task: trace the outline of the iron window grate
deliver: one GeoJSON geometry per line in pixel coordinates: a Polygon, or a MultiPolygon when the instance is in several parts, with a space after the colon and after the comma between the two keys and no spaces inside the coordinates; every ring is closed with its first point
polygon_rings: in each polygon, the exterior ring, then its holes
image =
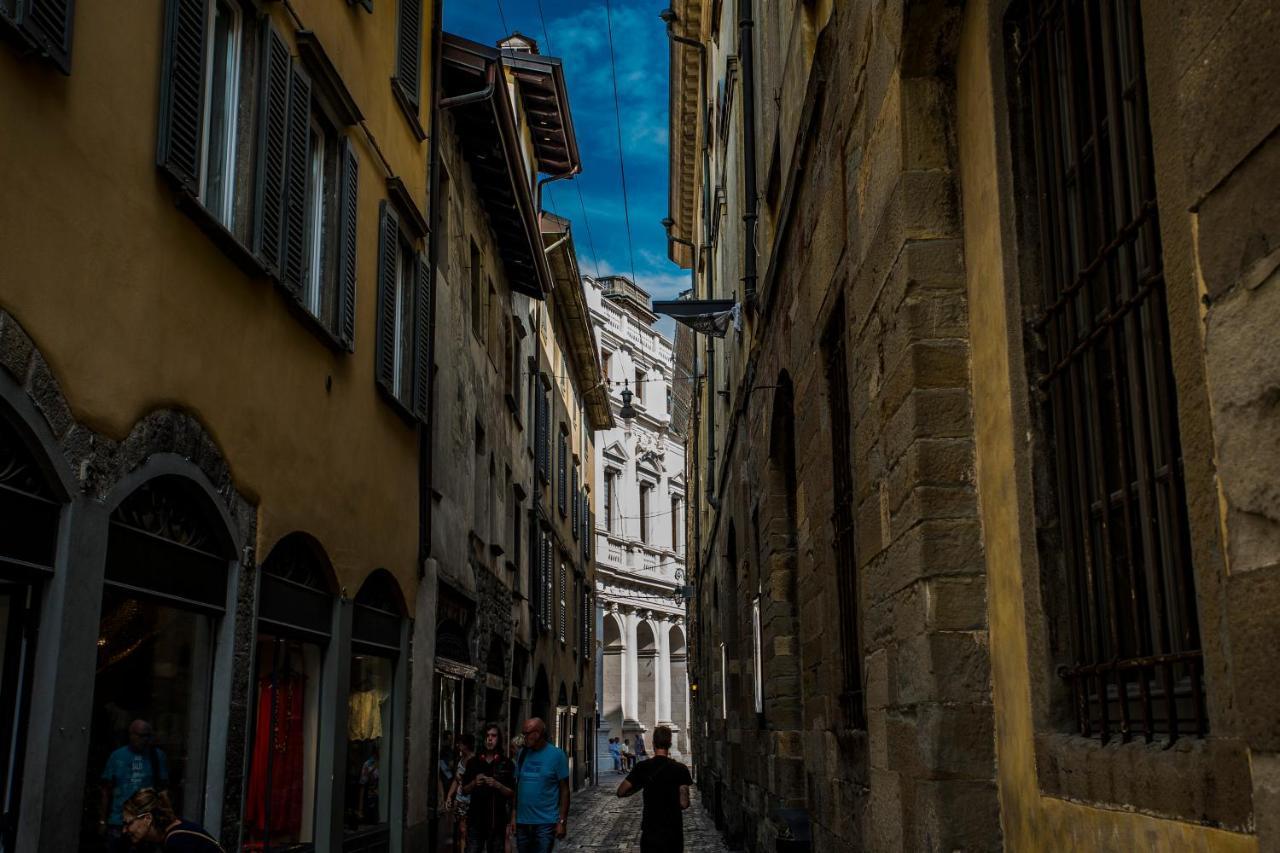
{"type": "Polygon", "coordinates": [[[1172,372],[1139,12],[1136,0],[1028,0],[1011,17],[1019,84],[1034,161],[1043,290],[1041,312],[1034,322],[1045,356],[1037,381],[1056,470],[1056,519],[1066,580],[1072,661],[1059,669],[1068,686],[1079,733],[1104,740],[1204,735],[1207,729],[1176,404],[1172,372]]]}

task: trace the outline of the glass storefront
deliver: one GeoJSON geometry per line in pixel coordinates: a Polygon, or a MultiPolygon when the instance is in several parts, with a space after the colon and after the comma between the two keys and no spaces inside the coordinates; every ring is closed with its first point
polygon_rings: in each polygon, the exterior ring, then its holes
{"type": "Polygon", "coordinates": [[[43,478],[30,445],[23,440],[16,427],[0,411],[0,853],[13,851],[21,793],[22,749],[25,739],[25,722],[30,696],[41,581],[52,572],[61,507],[43,478]]]}
{"type": "Polygon", "coordinates": [[[185,479],[168,475],[148,481],[132,493],[113,513],[110,526],[99,629],[80,847],[86,853],[102,851],[104,835],[118,835],[122,827],[121,805],[136,789],[151,787],[167,791],[179,815],[199,822],[203,817],[214,647],[217,630],[226,605],[227,567],[235,552],[206,496],[185,479]]]}
{"type": "Polygon", "coordinates": [[[327,713],[323,705],[323,668],[333,623],[336,584],[329,561],[319,543],[304,533],[293,533],[279,540],[261,567],[258,595],[258,630],[252,700],[252,736],[248,761],[242,850],[300,853],[314,849],[317,826],[319,756],[321,724],[327,713]]]}
{"type": "Polygon", "coordinates": [[[314,840],[317,756],[319,732],[322,647],[318,644],[262,633],[257,639],[257,661],[253,710],[254,726],[245,801],[245,851],[310,850],[314,840]]]}
{"type": "Polygon", "coordinates": [[[395,663],[392,658],[356,653],[352,657],[348,715],[346,767],[346,826],[349,831],[356,832],[387,824],[389,817],[391,776],[383,762],[385,748],[389,746],[392,729],[392,704],[389,700],[392,695],[395,663]]]}
{"type": "Polygon", "coordinates": [[[85,797],[85,819],[81,837],[81,850],[100,852],[100,821],[105,821],[107,833],[116,833],[122,825],[121,805],[134,791],[147,786],[167,791],[178,813],[192,820],[201,820],[212,666],[213,617],[107,587],[103,594],[85,797]]]}

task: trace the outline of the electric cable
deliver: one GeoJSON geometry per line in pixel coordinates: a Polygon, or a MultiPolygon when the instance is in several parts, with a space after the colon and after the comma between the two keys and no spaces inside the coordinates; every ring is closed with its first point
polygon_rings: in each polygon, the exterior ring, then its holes
{"type": "Polygon", "coordinates": [[[612,32],[610,0],[605,0],[607,33],[610,53],[612,83],[615,106],[615,120],[618,148],[619,164],[623,199],[624,217],[627,234],[631,276],[632,283],[636,282],[632,234],[629,216],[629,205],[623,145],[623,139],[617,78],[616,59],[612,32]]]}

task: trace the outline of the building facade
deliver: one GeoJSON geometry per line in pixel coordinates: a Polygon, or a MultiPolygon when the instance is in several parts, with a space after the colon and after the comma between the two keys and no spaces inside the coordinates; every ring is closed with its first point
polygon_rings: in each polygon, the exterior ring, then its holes
{"type": "Polygon", "coordinates": [[[673,392],[676,366],[671,342],[656,328],[648,294],[624,276],[582,279],[599,343],[604,379],[615,419],[614,428],[597,436],[598,514],[595,523],[598,622],[599,766],[604,770],[613,767],[607,748],[609,738],[633,739],[639,732],[648,738],[656,725],[669,725],[675,734],[672,755],[687,755],[688,701],[683,589],[685,585],[685,499],[683,439],[675,428],[673,392]],[[630,417],[622,415],[624,400],[633,410],[630,417]]]}
{"type": "MultiPolygon", "coordinates": [[[[515,36],[492,48],[446,33],[442,47],[439,261],[436,271],[435,419],[433,432],[432,555],[436,581],[431,760],[424,772],[432,773],[463,732],[477,734],[487,722],[497,722],[506,737],[517,734],[524,719],[535,715],[547,721],[551,740],[569,753],[574,789],[588,781],[594,718],[594,690],[587,603],[593,572],[587,539],[594,430],[608,424],[591,328],[580,291],[570,223],[538,212],[535,176],[576,172],[580,165],[560,60],[540,55],[534,42],[515,36]],[[536,113],[541,144],[531,144],[530,122],[536,113]]],[[[456,850],[458,826],[442,804],[449,785],[445,778],[431,796],[431,850],[456,850]]]]}
{"type": "Polygon", "coordinates": [[[170,0],[121,11],[98,3],[0,3],[0,102],[11,121],[1,143],[7,189],[0,203],[4,264],[0,279],[0,563],[3,645],[0,848],[8,851],[101,850],[103,833],[119,832],[128,736],[134,719],[149,722],[153,737],[141,750],[145,778],[168,789],[180,813],[209,827],[229,850],[300,843],[321,850],[401,850],[409,827],[427,816],[408,807],[416,785],[407,770],[412,730],[411,617],[423,585],[418,446],[427,412],[425,299],[427,152],[422,129],[430,114],[432,6],[420,3],[353,4],[170,0]]]}
{"type": "Polygon", "coordinates": [[[695,270],[693,302],[673,312],[708,317],[737,304],[742,324],[699,325],[687,479],[698,503],[690,514],[690,655],[695,759],[704,799],[727,835],[753,850],[1268,850],[1280,845],[1276,664],[1265,639],[1280,631],[1276,432],[1277,362],[1258,336],[1280,319],[1277,239],[1276,63],[1256,61],[1280,25],[1268,2],[1214,12],[1149,2],[682,2],[665,15],[671,40],[671,258],[695,270]]]}

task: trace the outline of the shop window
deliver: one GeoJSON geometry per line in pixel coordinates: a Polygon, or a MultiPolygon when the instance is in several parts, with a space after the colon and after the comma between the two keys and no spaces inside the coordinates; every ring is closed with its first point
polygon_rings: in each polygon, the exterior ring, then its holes
{"type": "Polygon", "coordinates": [[[331,629],[335,588],[331,570],[320,546],[304,534],[293,534],[279,541],[261,568],[259,595],[259,619],[252,714],[253,728],[244,814],[245,840],[242,850],[272,850],[314,842],[317,760],[319,743],[321,668],[331,629]]]}
{"type": "Polygon", "coordinates": [[[397,742],[394,733],[397,723],[394,712],[398,701],[395,677],[400,650],[404,605],[397,586],[388,573],[379,570],[364,583],[354,601],[347,724],[345,829],[349,843],[386,833],[389,826],[394,779],[392,754],[397,742]]]}
{"type": "Polygon", "coordinates": [[[81,850],[100,850],[99,825],[104,820],[109,834],[121,830],[121,806],[138,788],[166,788],[179,814],[199,822],[203,815],[210,710],[221,703],[211,696],[214,648],[227,596],[227,568],[236,552],[215,509],[197,487],[180,477],[164,476],[148,481],[121,503],[111,518],[99,632],[81,850]]]}
{"type": "Polygon", "coordinates": [[[13,850],[21,795],[22,759],[31,683],[41,581],[53,568],[61,504],[48,487],[29,446],[4,416],[0,416],[0,518],[4,519],[4,529],[0,537],[0,775],[0,850],[13,850]]]}

